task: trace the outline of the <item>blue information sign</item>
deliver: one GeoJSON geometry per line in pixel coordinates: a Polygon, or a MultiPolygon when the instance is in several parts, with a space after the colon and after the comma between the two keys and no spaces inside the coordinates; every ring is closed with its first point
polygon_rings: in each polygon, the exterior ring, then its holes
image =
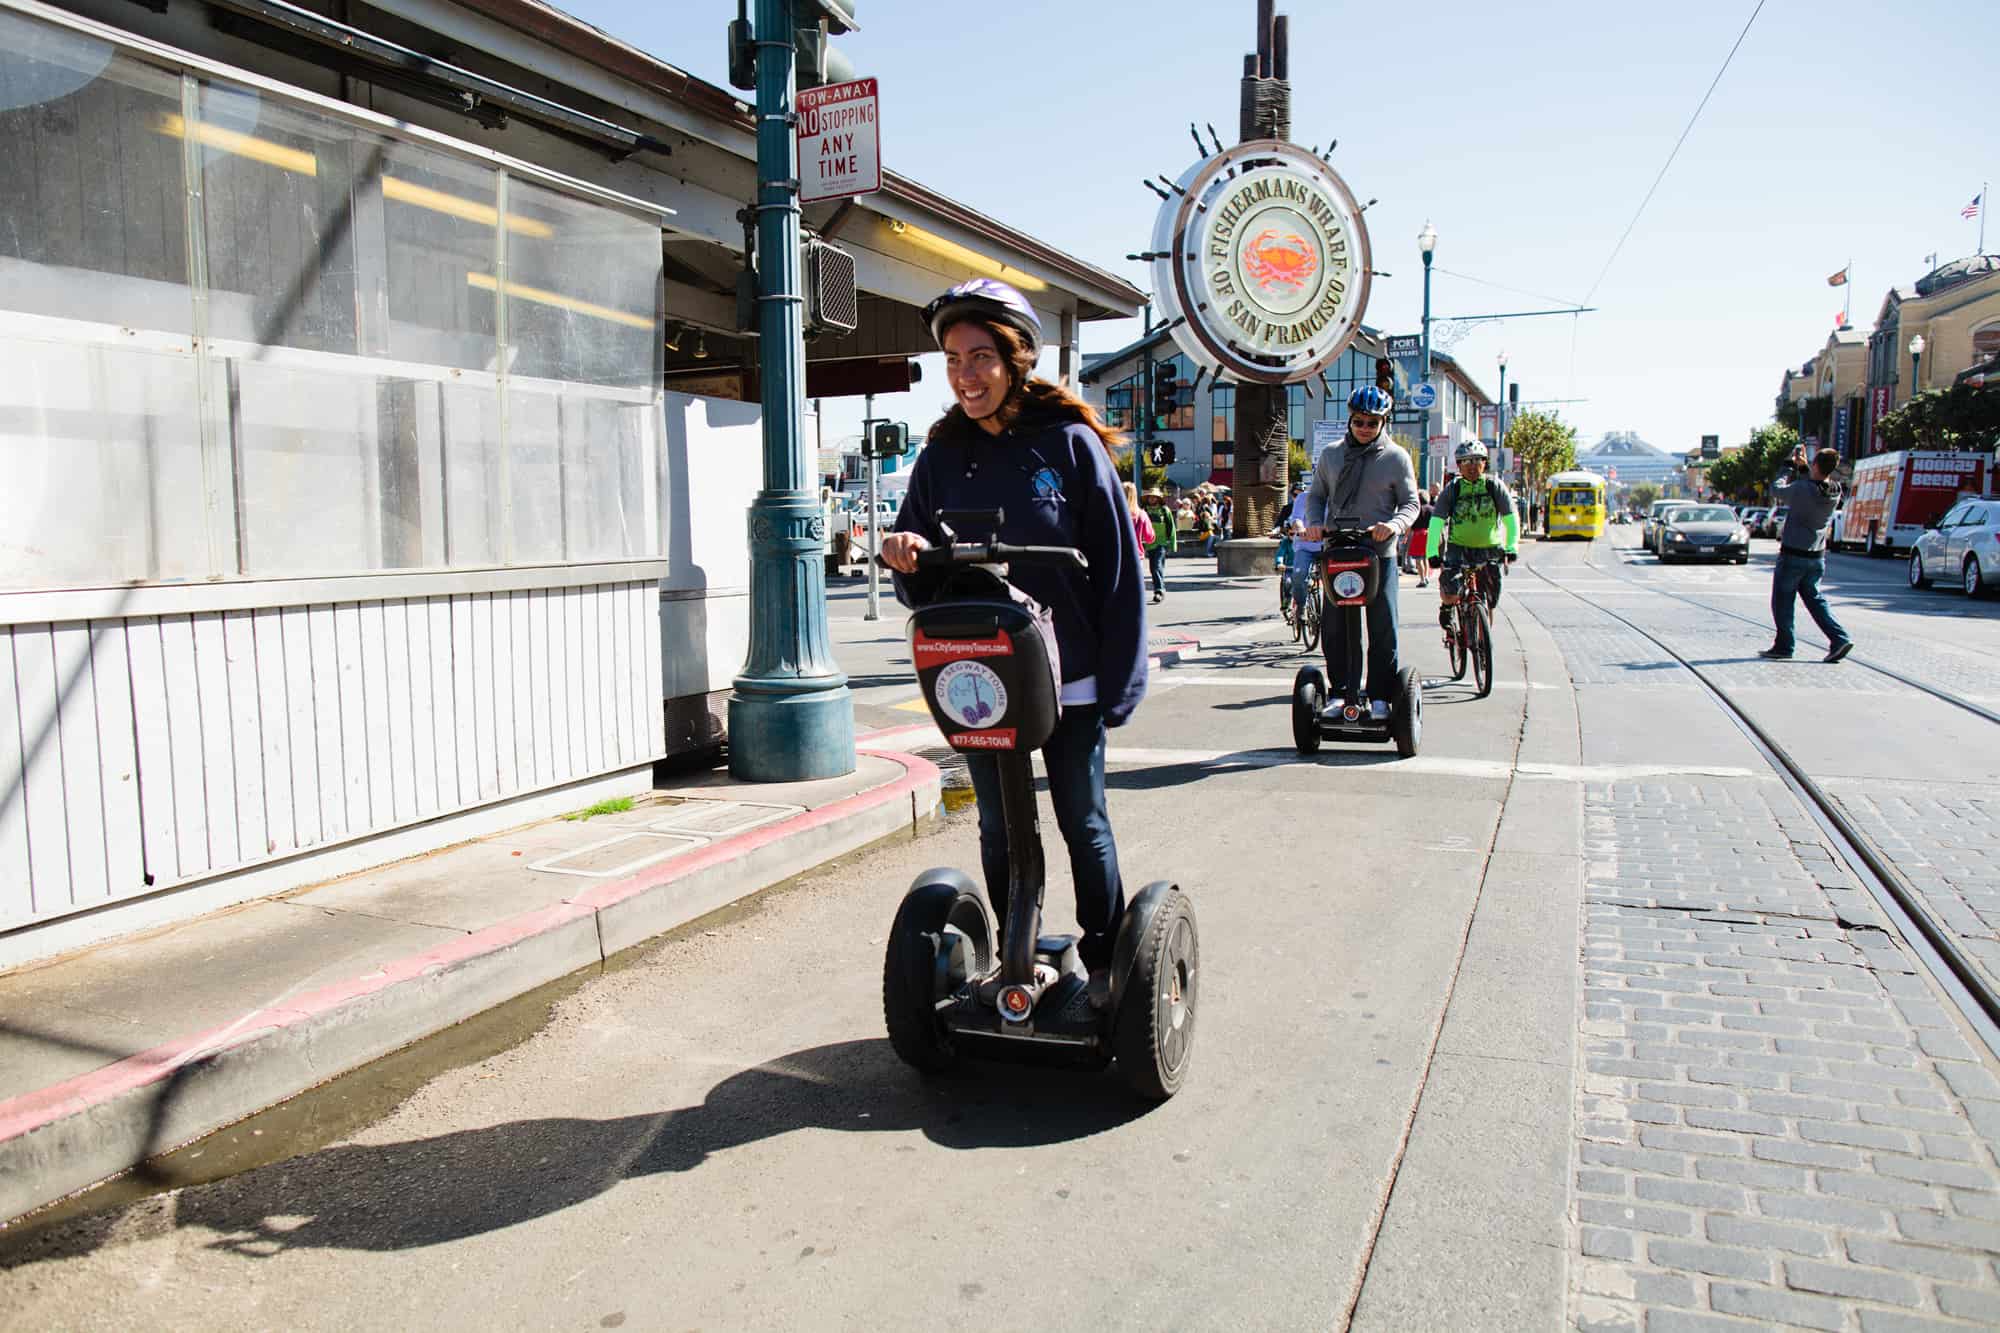
{"type": "Polygon", "coordinates": [[[1435,404],[1438,395],[1435,386],[1427,381],[1416,385],[1410,390],[1409,401],[1412,406],[1427,411],[1435,404]]]}

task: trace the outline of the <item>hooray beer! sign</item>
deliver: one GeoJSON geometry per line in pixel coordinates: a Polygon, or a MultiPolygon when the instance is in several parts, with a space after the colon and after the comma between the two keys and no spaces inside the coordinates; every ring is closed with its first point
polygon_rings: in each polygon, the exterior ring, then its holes
{"type": "Polygon", "coordinates": [[[1154,231],[1154,283],[1181,350],[1222,377],[1271,383],[1300,382],[1318,373],[1352,342],[1366,307],[1371,264],[1362,211],[1340,177],[1320,158],[1287,142],[1259,139],[1225,151],[1191,166],[1161,207],[1154,231]]]}

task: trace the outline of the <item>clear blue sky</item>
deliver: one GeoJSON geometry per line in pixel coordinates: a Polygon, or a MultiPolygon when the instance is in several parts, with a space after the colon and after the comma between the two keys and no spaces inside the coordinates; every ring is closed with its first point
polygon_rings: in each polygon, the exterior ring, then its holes
{"type": "MultiPolygon", "coordinates": [[[[1678,452],[1712,432],[1736,440],[1769,417],[1783,370],[1815,354],[1833,327],[1845,294],[1825,281],[1852,260],[1853,324],[1867,330],[1888,286],[1912,282],[1933,250],[1944,260],[1975,252],[1978,227],[1958,212],[2000,169],[1991,123],[2000,5],[1768,0],[1667,176],[1600,285],[1607,259],[1753,9],[1756,0],[1698,0],[1666,11],[1565,0],[1534,6],[1279,3],[1290,16],[1295,140],[1310,146],[1341,140],[1332,162],[1360,199],[1380,198],[1366,216],[1378,270],[1366,321],[1392,333],[1418,330],[1423,274],[1414,237],[1429,218],[1438,230],[1437,268],[1518,291],[1435,275],[1433,316],[1474,315],[1590,300],[1599,313],[1478,325],[1454,349],[1491,393],[1502,348],[1525,399],[1583,399],[1559,408],[1588,442],[1619,428],[1678,452]]],[[[860,0],[862,31],[839,40],[860,72],[881,78],[884,164],[1145,288],[1148,273],[1123,255],[1146,248],[1156,201],[1138,182],[1192,161],[1188,121],[1210,122],[1234,142],[1242,53],[1254,48],[1254,0],[1168,6],[1116,0],[1025,0],[989,6],[860,0]]],[[[710,82],[727,86],[724,31],[733,3],[555,0],[574,14],[710,82]]],[[[878,400],[880,413],[926,423],[946,397],[934,357],[917,393],[878,400]]],[[[1136,320],[1085,325],[1084,351],[1110,350],[1137,335],[1136,320]]],[[[829,432],[860,419],[859,403],[828,404],[829,432]]],[[[1989,225],[1988,250],[2000,250],[2000,225],[1989,225]]]]}

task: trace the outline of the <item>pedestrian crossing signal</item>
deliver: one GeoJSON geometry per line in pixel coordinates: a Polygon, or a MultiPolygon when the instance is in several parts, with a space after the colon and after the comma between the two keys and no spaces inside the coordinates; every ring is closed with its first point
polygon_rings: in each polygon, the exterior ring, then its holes
{"type": "Polygon", "coordinates": [[[1174,463],[1176,456],[1175,445],[1170,441],[1159,441],[1149,444],[1147,454],[1148,462],[1155,467],[1163,467],[1174,463]]]}
{"type": "Polygon", "coordinates": [[[879,459],[884,459],[905,456],[910,450],[908,423],[900,422],[879,421],[872,424],[863,456],[879,459]]]}

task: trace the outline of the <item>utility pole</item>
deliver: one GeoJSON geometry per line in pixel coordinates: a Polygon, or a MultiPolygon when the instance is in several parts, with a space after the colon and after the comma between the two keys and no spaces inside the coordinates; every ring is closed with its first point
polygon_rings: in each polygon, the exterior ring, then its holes
{"type": "MultiPolygon", "coordinates": [[[[845,775],[856,768],[852,694],[832,655],[826,611],[824,560],[825,519],[806,462],[803,431],[804,352],[798,185],[793,173],[796,44],[793,0],[756,0],[754,25],[757,134],[757,276],[764,485],[750,507],[751,625],[749,652],[728,704],[731,776],[750,781],[799,781],[845,775]]],[[[828,0],[801,0],[814,19],[841,33],[853,26],[851,10],[828,0]]]]}
{"type": "Polygon", "coordinates": [[[879,619],[879,565],[876,556],[879,552],[878,483],[880,463],[875,451],[873,437],[873,393],[865,395],[865,419],[863,425],[863,450],[867,468],[867,490],[869,546],[869,557],[867,563],[867,605],[864,619],[874,621],[879,619]]]}

